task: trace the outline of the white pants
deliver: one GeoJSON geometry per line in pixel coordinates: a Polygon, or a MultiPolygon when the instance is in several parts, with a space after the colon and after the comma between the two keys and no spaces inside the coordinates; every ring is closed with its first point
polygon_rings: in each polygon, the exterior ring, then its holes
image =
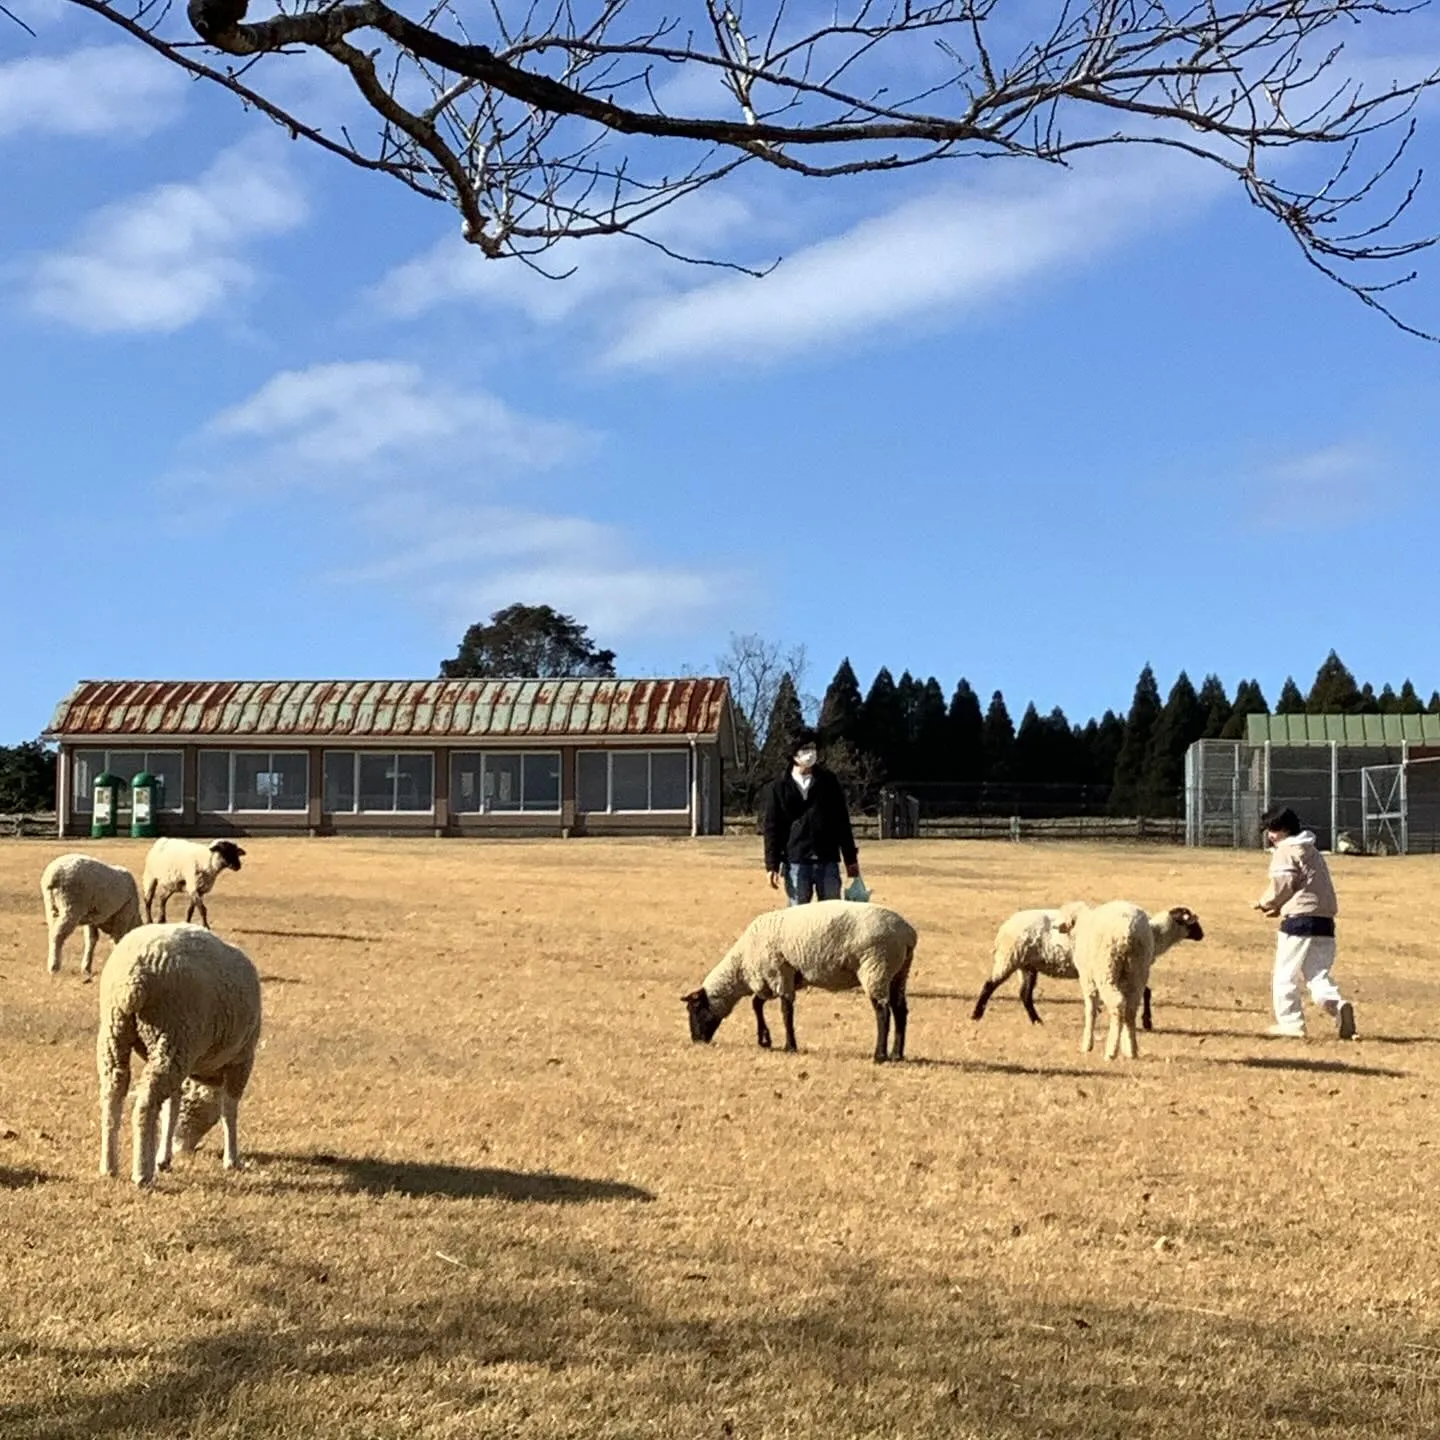
{"type": "Polygon", "coordinates": [[[1318,936],[1296,936],[1280,933],[1278,937],[1272,984],[1273,1005],[1277,1024],[1300,1026],[1304,1023],[1301,1002],[1303,990],[1308,987],[1312,1002],[1332,1015],[1337,1013],[1343,998],[1330,973],[1336,958],[1336,941],[1334,937],[1318,936]]]}

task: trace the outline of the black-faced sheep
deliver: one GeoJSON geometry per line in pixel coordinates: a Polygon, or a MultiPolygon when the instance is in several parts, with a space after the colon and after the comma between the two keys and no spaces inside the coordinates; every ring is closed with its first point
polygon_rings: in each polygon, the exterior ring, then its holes
{"type": "Polygon", "coordinates": [[[190,898],[185,921],[192,920],[198,908],[202,924],[209,929],[208,913],[203,899],[224,869],[239,871],[244,850],[233,841],[221,839],[206,843],[170,837],[156,839],[147,855],[143,876],[142,891],[146,921],[165,921],[168,899],[177,892],[187,892],[190,898]],[[158,900],[158,916],[153,908],[158,900]]]}

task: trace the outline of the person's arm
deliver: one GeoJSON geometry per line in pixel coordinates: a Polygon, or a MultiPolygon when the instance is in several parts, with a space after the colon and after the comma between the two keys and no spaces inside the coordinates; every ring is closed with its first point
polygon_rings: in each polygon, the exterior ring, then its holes
{"type": "Polygon", "coordinates": [[[1300,889],[1304,877],[1296,857],[1277,854],[1271,865],[1267,889],[1254,907],[1269,916],[1278,915],[1284,904],[1300,889]]]}
{"type": "Polygon", "coordinates": [[[839,779],[832,774],[831,781],[834,788],[834,802],[839,843],[847,875],[852,878],[858,875],[858,850],[855,842],[845,794],[839,779]]]}
{"type": "Polygon", "coordinates": [[[765,867],[774,884],[774,877],[780,872],[783,858],[782,814],[776,791],[778,782],[771,782],[764,791],[762,827],[765,867]]]}

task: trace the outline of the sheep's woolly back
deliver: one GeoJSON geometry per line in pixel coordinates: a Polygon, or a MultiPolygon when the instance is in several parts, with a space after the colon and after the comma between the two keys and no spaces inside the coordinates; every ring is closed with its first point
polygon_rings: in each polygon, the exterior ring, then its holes
{"type": "Polygon", "coordinates": [[[186,924],[148,924],[131,931],[115,946],[101,974],[99,1050],[103,1072],[108,1059],[128,1063],[129,1047],[125,1038],[134,1033],[152,1061],[159,1053],[172,1058],[184,1075],[214,1083],[226,1067],[254,1053],[261,1025],[261,989],[257,970],[246,954],[203,927],[186,924]]]}
{"type": "Polygon", "coordinates": [[[874,1002],[888,999],[890,984],[911,959],[917,939],[915,929],[896,912],[875,904],[830,900],[765,912],[752,921],[722,961],[706,977],[703,987],[717,1013],[724,1014],[746,993],[764,998],[793,995],[797,975],[805,986],[830,990],[863,989],[874,1002]]]}
{"type": "Polygon", "coordinates": [[[1072,979],[1077,976],[1073,960],[1073,938],[1056,928],[1064,913],[1061,909],[1029,909],[1016,912],[1001,924],[995,936],[992,980],[1000,982],[1018,970],[1032,970],[1058,979],[1072,979]]]}
{"type": "Polygon", "coordinates": [[[1118,1008],[1122,1003],[1138,1004],[1149,977],[1155,951],[1154,933],[1149,915],[1138,906],[1122,901],[1114,901],[1080,911],[1074,922],[1074,962],[1082,987],[1099,995],[1106,1005],[1118,1008]]]}
{"type": "Polygon", "coordinates": [[[140,924],[140,902],[135,880],[128,870],[80,853],[71,853],[56,858],[45,867],[40,884],[47,922],[53,927],[62,920],[73,926],[90,925],[117,940],[140,924]]]}
{"type": "Polygon", "coordinates": [[[222,866],[220,859],[207,843],[194,842],[176,837],[161,837],[155,840],[146,856],[143,887],[147,892],[154,880],[159,892],[168,895],[180,890],[188,890],[193,894],[198,886],[202,891],[209,889],[222,866]]]}

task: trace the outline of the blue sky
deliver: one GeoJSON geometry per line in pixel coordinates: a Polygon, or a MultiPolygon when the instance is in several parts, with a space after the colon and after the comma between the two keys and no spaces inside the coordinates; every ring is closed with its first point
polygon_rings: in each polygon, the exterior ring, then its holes
{"type": "MultiPolygon", "coordinates": [[[[1078,719],[1128,703],[1138,669],[1259,678],[1272,702],[1288,673],[1305,685],[1332,646],[1362,679],[1440,687],[1440,656],[1425,618],[1440,602],[1434,462],[1440,349],[1401,334],[1307,268],[1290,238],[1209,170],[1134,150],[1097,152],[1071,172],[975,164],[849,184],[748,175],[671,213],[667,240],[755,260],[786,256],[766,280],[682,267],[631,241],[586,241],[562,259],[577,275],[555,284],[461,246],[453,213],[296,143],[68,6],[35,0],[36,39],[0,29],[0,487],[2,491],[0,744],[35,735],[78,677],[430,676],[470,622],[515,599],[571,611],[632,675],[711,670],[733,631],[807,645],[816,692],[847,654],[866,686],[881,664],[1004,692],[1016,717],[1029,699],[1078,719]]],[[[1401,302],[1416,323],[1440,328],[1440,254],[1401,302]]],[[[312,68],[291,83],[339,118],[348,103],[330,75],[312,68]]],[[[1426,108],[1414,160],[1440,160],[1437,114],[1426,108]]],[[[1440,192],[1422,192],[1417,227],[1440,230],[1440,192]]]]}

